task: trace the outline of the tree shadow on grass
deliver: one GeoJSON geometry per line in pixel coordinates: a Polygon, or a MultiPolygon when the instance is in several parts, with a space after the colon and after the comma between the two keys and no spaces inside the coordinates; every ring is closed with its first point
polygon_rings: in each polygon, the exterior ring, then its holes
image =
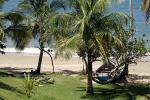
{"type": "MultiPolygon", "coordinates": [[[[80,98],[84,99],[88,99],[87,98],[91,100],[106,100],[115,99],[119,98],[117,99],[121,100],[119,99],[123,100],[121,99],[126,100],[136,100],[136,98],[140,96],[141,97],[143,97],[149,100],[150,100],[150,87],[147,85],[138,85],[140,84],[136,85],[138,84],[130,85],[125,85],[127,86],[123,85],[115,84],[110,84],[113,86],[109,87],[110,86],[106,87],[108,86],[102,87],[104,86],[100,87],[94,88],[94,96],[87,96],[85,95],[80,98]]],[[[78,87],[78,90],[76,91],[85,91],[85,87],[78,87]]]]}
{"type": "MultiPolygon", "coordinates": [[[[24,93],[16,88],[2,82],[0,82],[0,88],[3,89],[13,92],[16,92],[24,95],[24,93]]],[[[1,99],[0,98],[0,100],[1,100],[1,99]]]]}
{"type": "Polygon", "coordinates": [[[0,77],[8,77],[9,76],[13,77],[15,76],[11,73],[4,71],[0,71],[0,77]]]}
{"type": "Polygon", "coordinates": [[[4,98],[0,97],[0,100],[6,100],[4,98]]]}

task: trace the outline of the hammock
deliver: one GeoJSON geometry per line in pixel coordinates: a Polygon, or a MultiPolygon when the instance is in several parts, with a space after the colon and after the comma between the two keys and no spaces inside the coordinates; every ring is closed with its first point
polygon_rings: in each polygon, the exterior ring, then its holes
{"type": "Polygon", "coordinates": [[[121,66],[117,67],[119,66],[114,66],[113,64],[109,65],[106,66],[105,64],[103,65],[99,68],[96,70],[96,73],[93,77],[93,81],[95,81],[97,83],[102,84],[106,84],[111,83],[121,78],[122,76],[123,74],[124,76],[125,70],[125,66],[121,66]]]}

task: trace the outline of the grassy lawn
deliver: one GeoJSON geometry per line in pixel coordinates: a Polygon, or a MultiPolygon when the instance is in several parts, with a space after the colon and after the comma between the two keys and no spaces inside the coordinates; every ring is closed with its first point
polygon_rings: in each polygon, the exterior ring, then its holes
{"type": "Polygon", "coordinates": [[[30,99],[28,99],[26,95],[25,94],[23,87],[23,82],[24,78],[20,77],[14,77],[7,75],[7,77],[5,76],[5,72],[0,72],[0,81],[0,100],[110,100],[110,99],[115,100],[145,100],[149,99],[150,91],[150,89],[148,85],[126,85],[126,86],[122,84],[110,84],[104,85],[94,84],[94,86],[95,96],[91,97],[89,97],[85,96],[85,86],[86,86],[85,82],[80,81],[85,78],[83,77],[85,76],[79,76],[75,77],[69,76],[65,76],[61,74],[57,74],[47,75],[45,76],[52,77],[55,79],[55,83],[53,84],[44,84],[41,86],[39,86],[35,87],[34,92],[34,93],[30,99]]]}

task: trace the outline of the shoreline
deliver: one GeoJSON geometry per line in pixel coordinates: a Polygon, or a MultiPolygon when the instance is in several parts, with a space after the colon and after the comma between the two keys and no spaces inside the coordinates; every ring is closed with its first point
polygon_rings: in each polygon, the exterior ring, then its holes
{"type": "MultiPolygon", "coordinates": [[[[37,66],[38,62],[38,55],[33,55],[13,53],[10,54],[8,53],[4,55],[0,55],[0,69],[13,71],[16,72],[31,72],[32,69],[35,70],[37,66]]],[[[70,59],[63,59],[62,57],[58,57],[58,59],[52,59],[54,60],[55,72],[81,72],[83,68],[83,66],[82,59],[78,57],[73,57],[70,59]]],[[[129,65],[129,76],[132,75],[134,76],[135,75],[138,77],[143,77],[136,80],[135,82],[145,82],[150,83],[150,61],[139,61],[141,62],[137,62],[137,64],[133,64],[129,65]]],[[[49,56],[44,55],[43,58],[43,60],[41,70],[42,74],[44,72],[52,72],[52,68],[51,61],[49,56]]],[[[102,64],[102,62],[98,61],[93,63],[93,71],[96,71],[102,64]]],[[[131,80],[135,80],[133,77],[131,80]]],[[[85,64],[84,67],[85,69],[85,64]]]]}
{"type": "MultiPolygon", "coordinates": [[[[3,55],[1,53],[0,56],[0,67],[5,66],[3,67],[8,66],[18,66],[18,67],[20,66],[24,67],[24,66],[28,67],[29,66],[33,66],[33,67],[37,66],[38,60],[38,56],[40,55],[36,54],[20,53],[7,53],[3,55]]],[[[76,56],[74,56],[70,59],[66,59],[61,57],[56,58],[58,59],[52,59],[54,60],[54,64],[56,67],[59,66],[72,66],[76,68],[75,66],[77,66],[77,68],[82,67],[83,65],[81,58],[76,56]]],[[[139,64],[133,64],[129,65],[134,69],[131,71],[135,70],[134,68],[136,67],[137,69],[145,69],[147,72],[146,68],[150,69],[150,56],[146,56],[145,55],[144,60],[141,60],[142,59],[144,58],[141,58],[140,61],[136,62],[139,64]],[[147,61],[145,61],[145,57],[148,57],[147,61]],[[137,68],[138,65],[139,68],[137,68]]],[[[42,67],[43,66],[47,66],[51,67],[51,62],[50,57],[46,54],[44,54],[43,59],[42,67]]],[[[103,63],[99,61],[100,62],[94,62],[93,64],[94,68],[97,68],[103,63]]],[[[53,53],[52,56],[54,57],[53,53]]]]}

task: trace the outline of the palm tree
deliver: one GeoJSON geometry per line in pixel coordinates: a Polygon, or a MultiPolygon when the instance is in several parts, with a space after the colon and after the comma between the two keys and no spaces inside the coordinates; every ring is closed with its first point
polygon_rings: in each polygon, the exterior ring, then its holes
{"type": "MultiPolygon", "coordinates": [[[[3,27],[2,20],[4,17],[4,13],[0,11],[0,41],[2,41],[3,36],[4,38],[4,34],[3,27]]],[[[6,0],[1,0],[0,3],[0,10],[1,10],[3,5],[5,1],[6,0]]]]}
{"type": "Polygon", "coordinates": [[[65,13],[69,16],[66,16],[67,21],[62,22],[63,18],[65,17],[59,16],[58,19],[55,24],[59,26],[55,30],[60,30],[63,35],[58,33],[58,37],[61,37],[58,42],[59,47],[58,52],[59,53],[71,52],[81,50],[80,47],[84,46],[84,59],[87,71],[87,84],[86,93],[89,95],[93,95],[92,74],[92,63],[93,63],[95,59],[94,52],[98,52],[102,58],[104,64],[106,64],[106,65],[110,63],[109,58],[111,56],[109,51],[112,46],[110,45],[115,45],[118,47],[123,47],[123,43],[119,40],[119,35],[124,34],[126,33],[123,27],[123,25],[127,24],[129,19],[130,18],[126,15],[122,13],[116,13],[106,14],[107,0],[72,0],[71,5],[71,9],[74,9],[70,12],[65,13]],[[65,32],[64,28],[66,28],[65,32]],[[63,23],[67,22],[66,23],[66,24],[63,23]]]}
{"type": "MultiPolygon", "coordinates": [[[[25,24],[24,24],[26,20],[25,20],[26,18],[21,15],[21,14],[13,12],[7,13],[1,12],[0,15],[0,41],[3,41],[8,35],[13,41],[14,39],[14,43],[16,47],[16,48],[21,50],[25,48],[24,47],[28,44],[31,37],[31,34],[29,32],[29,27],[25,26],[25,24]]],[[[7,0],[1,0],[0,3],[0,7],[2,7],[2,5],[3,5],[5,1],[9,1],[7,0]]]]}
{"type": "Polygon", "coordinates": [[[52,33],[51,35],[51,28],[50,21],[55,14],[56,14],[55,11],[57,11],[60,7],[61,6],[62,8],[63,4],[62,5],[61,1],[53,0],[49,2],[48,0],[23,0],[19,3],[18,8],[19,10],[25,14],[30,18],[30,23],[32,23],[28,26],[32,26],[32,30],[33,36],[37,39],[38,37],[39,43],[40,53],[38,63],[37,69],[36,69],[35,73],[39,74],[41,69],[42,60],[44,51],[44,48],[47,42],[48,43],[50,41],[52,33]]]}
{"type": "Polygon", "coordinates": [[[147,22],[150,16],[150,0],[143,0],[142,4],[142,8],[146,15],[145,17],[147,22]]]}
{"type": "Polygon", "coordinates": [[[5,13],[4,19],[3,20],[8,22],[5,24],[4,23],[5,28],[4,31],[6,39],[8,37],[10,37],[13,42],[14,42],[15,46],[18,50],[23,50],[29,43],[32,37],[32,34],[30,30],[30,27],[26,26],[27,18],[18,13],[14,12],[10,12],[12,13],[5,13]],[[9,21],[9,24],[6,24],[8,23],[9,21]]]}

